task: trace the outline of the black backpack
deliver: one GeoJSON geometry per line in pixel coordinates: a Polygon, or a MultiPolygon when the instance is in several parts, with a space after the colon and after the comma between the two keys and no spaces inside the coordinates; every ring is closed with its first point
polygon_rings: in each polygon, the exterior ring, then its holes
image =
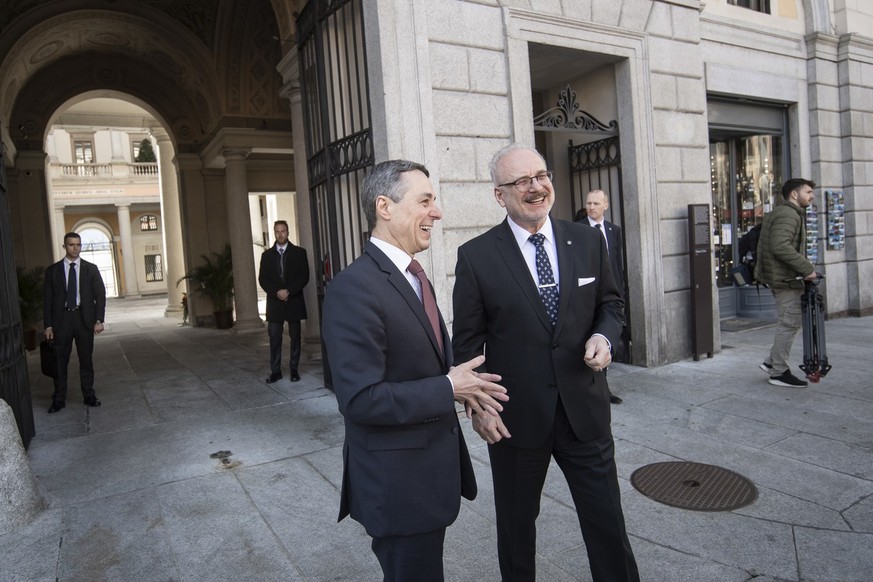
{"type": "Polygon", "coordinates": [[[757,248],[762,225],[758,224],[752,228],[741,237],[738,242],[738,248],[740,261],[739,265],[730,270],[730,276],[736,286],[747,286],[753,284],[759,285],[760,283],[754,279],[755,266],[757,261],[757,248]]]}

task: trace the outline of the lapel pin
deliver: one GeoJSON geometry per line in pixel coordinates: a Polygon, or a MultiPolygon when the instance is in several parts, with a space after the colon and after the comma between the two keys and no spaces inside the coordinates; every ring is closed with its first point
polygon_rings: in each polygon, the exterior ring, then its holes
{"type": "Polygon", "coordinates": [[[569,240],[567,241],[566,242],[567,245],[572,245],[572,241],[569,240]]]}

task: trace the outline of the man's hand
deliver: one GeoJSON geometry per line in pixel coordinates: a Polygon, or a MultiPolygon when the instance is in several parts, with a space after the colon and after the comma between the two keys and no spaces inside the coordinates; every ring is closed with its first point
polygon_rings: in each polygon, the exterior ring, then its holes
{"type": "Polygon", "coordinates": [[[102,322],[98,322],[94,324],[94,326],[93,330],[95,335],[101,333],[104,329],[104,325],[102,322]]]}
{"type": "Polygon", "coordinates": [[[813,272],[806,276],[804,278],[805,281],[815,281],[819,276],[817,272],[813,271],[813,272]]]}
{"type": "Polygon", "coordinates": [[[476,414],[472,420],[472,427],[479,436],[489,444],[494,444],[505,438],[510,438],[511,436],[502,419],[499,415],[484,415],[476,414]]]}
{"type": "Polygon", "coordinates": [[[594,372],[598,372],[609,366],[612,360],[608,342],[603,336],[598,335],[594,335],[586,342],[585,347],[584,361],[594,372]]]}
{"type": "Polygon", "coordinates": [[[47,341],[52,341],[54,336],[52,327],[46,327],[44,331],[44,335],[47,341]]]}
{"type": "Polygon", "coordinates": [[[498,400],[505,401],[509,399],[505,388],[495,383],[501,379],[499,375],[487,373],[478,373],[474,370],[485,362],[485,356],[480,355],[467,362],[451,368],[448,375],[454,385],[454,399],[464,404],[468,417],[473,413],[497,415],[503,409],[498,400]]]}
{"type": "Polygon", "coordinates": [[[280,289],[276,294],[278,298],[282,301],[287,301],[287,300],[289,296],[289,291],[286,289],[280,289]]]}

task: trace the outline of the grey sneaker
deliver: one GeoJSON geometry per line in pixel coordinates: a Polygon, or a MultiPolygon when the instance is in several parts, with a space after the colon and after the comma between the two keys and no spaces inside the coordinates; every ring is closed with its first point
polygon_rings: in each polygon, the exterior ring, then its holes
{"type": "Polygon", "coordinates": [[[770,385],[795,388],[803,388],[807,386],[807,382],[796,377],[788,370],[782,374],[777,376],[771,376],[768,381],[770,385]]]}
{"type": "Polygon", "coordinates": [[[759,366],[760,369],[765,372],[769,374],[772,372],[773,366],[764,362],[762,362],[759,366]]]}

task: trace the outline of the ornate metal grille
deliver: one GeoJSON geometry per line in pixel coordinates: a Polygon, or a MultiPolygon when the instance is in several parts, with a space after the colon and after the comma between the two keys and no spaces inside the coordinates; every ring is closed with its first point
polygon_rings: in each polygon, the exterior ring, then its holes
{"type": "MultiPolygon", "coordinates": [[[[320,313],[326,288],[333,276],[353,261],[361,252],[368,235],[366,221],[359,204],[359,188],[366,169],[374,164],[363,17],[363,0],[310,0],[297,20],[299,32],[298,45],[310,196],[312,201],[313,253],[320,265],[315,275],[320,313]]],[[[323,353],[323,367],[326,386],[332,386],[327,356],[323,353]]]]}
{"type": "Polygon", "coordinates": [[[0,142],[0,399],[5,400],[12,409],[24,446],[27,447],[35,433],[27,361],[23,341],[23,323],[21,319],[18,288],[14,258],[10,221],[6,175],[3,160],[3,144],[0,142]]]}
{"type": "MultiPolygon", "coordinates": [[[[602,190],[607,194],[609,202],[606,219],[620,226],[624,234],[626,231],[624,221],[624,199],[622,190],[620,140],[617,135],[597,141],[578,145],[569,142],[568,153],[573,215],[580,216],[584,211],[587,193],[596,189],[602,190]]],[[[628,309],[629,295],[627,272],[624,274],[623,289],[626,305],[626,321],[629,337],[631,331],[630,310],[628,309]]],[[[627,269],[626,233],[620,251],[623,255],[623,263],[627,269]]],[[[630,361],[630,352],[621,359],[630,361]]]]}
{"type": "Polygon", "coordinates": [[[308,173],[313,212],[314,252],[323,266],[316,275],[319,298],[323,297],[325,287],[333,276],[359,255],[367,235],[366,222],[359,208],[359,186],[366,168],[374,164],[365,50],[362,0],[312,0],[306,6],[297,21],[300,32],[298,48],[300,58],[308,173]]]}

